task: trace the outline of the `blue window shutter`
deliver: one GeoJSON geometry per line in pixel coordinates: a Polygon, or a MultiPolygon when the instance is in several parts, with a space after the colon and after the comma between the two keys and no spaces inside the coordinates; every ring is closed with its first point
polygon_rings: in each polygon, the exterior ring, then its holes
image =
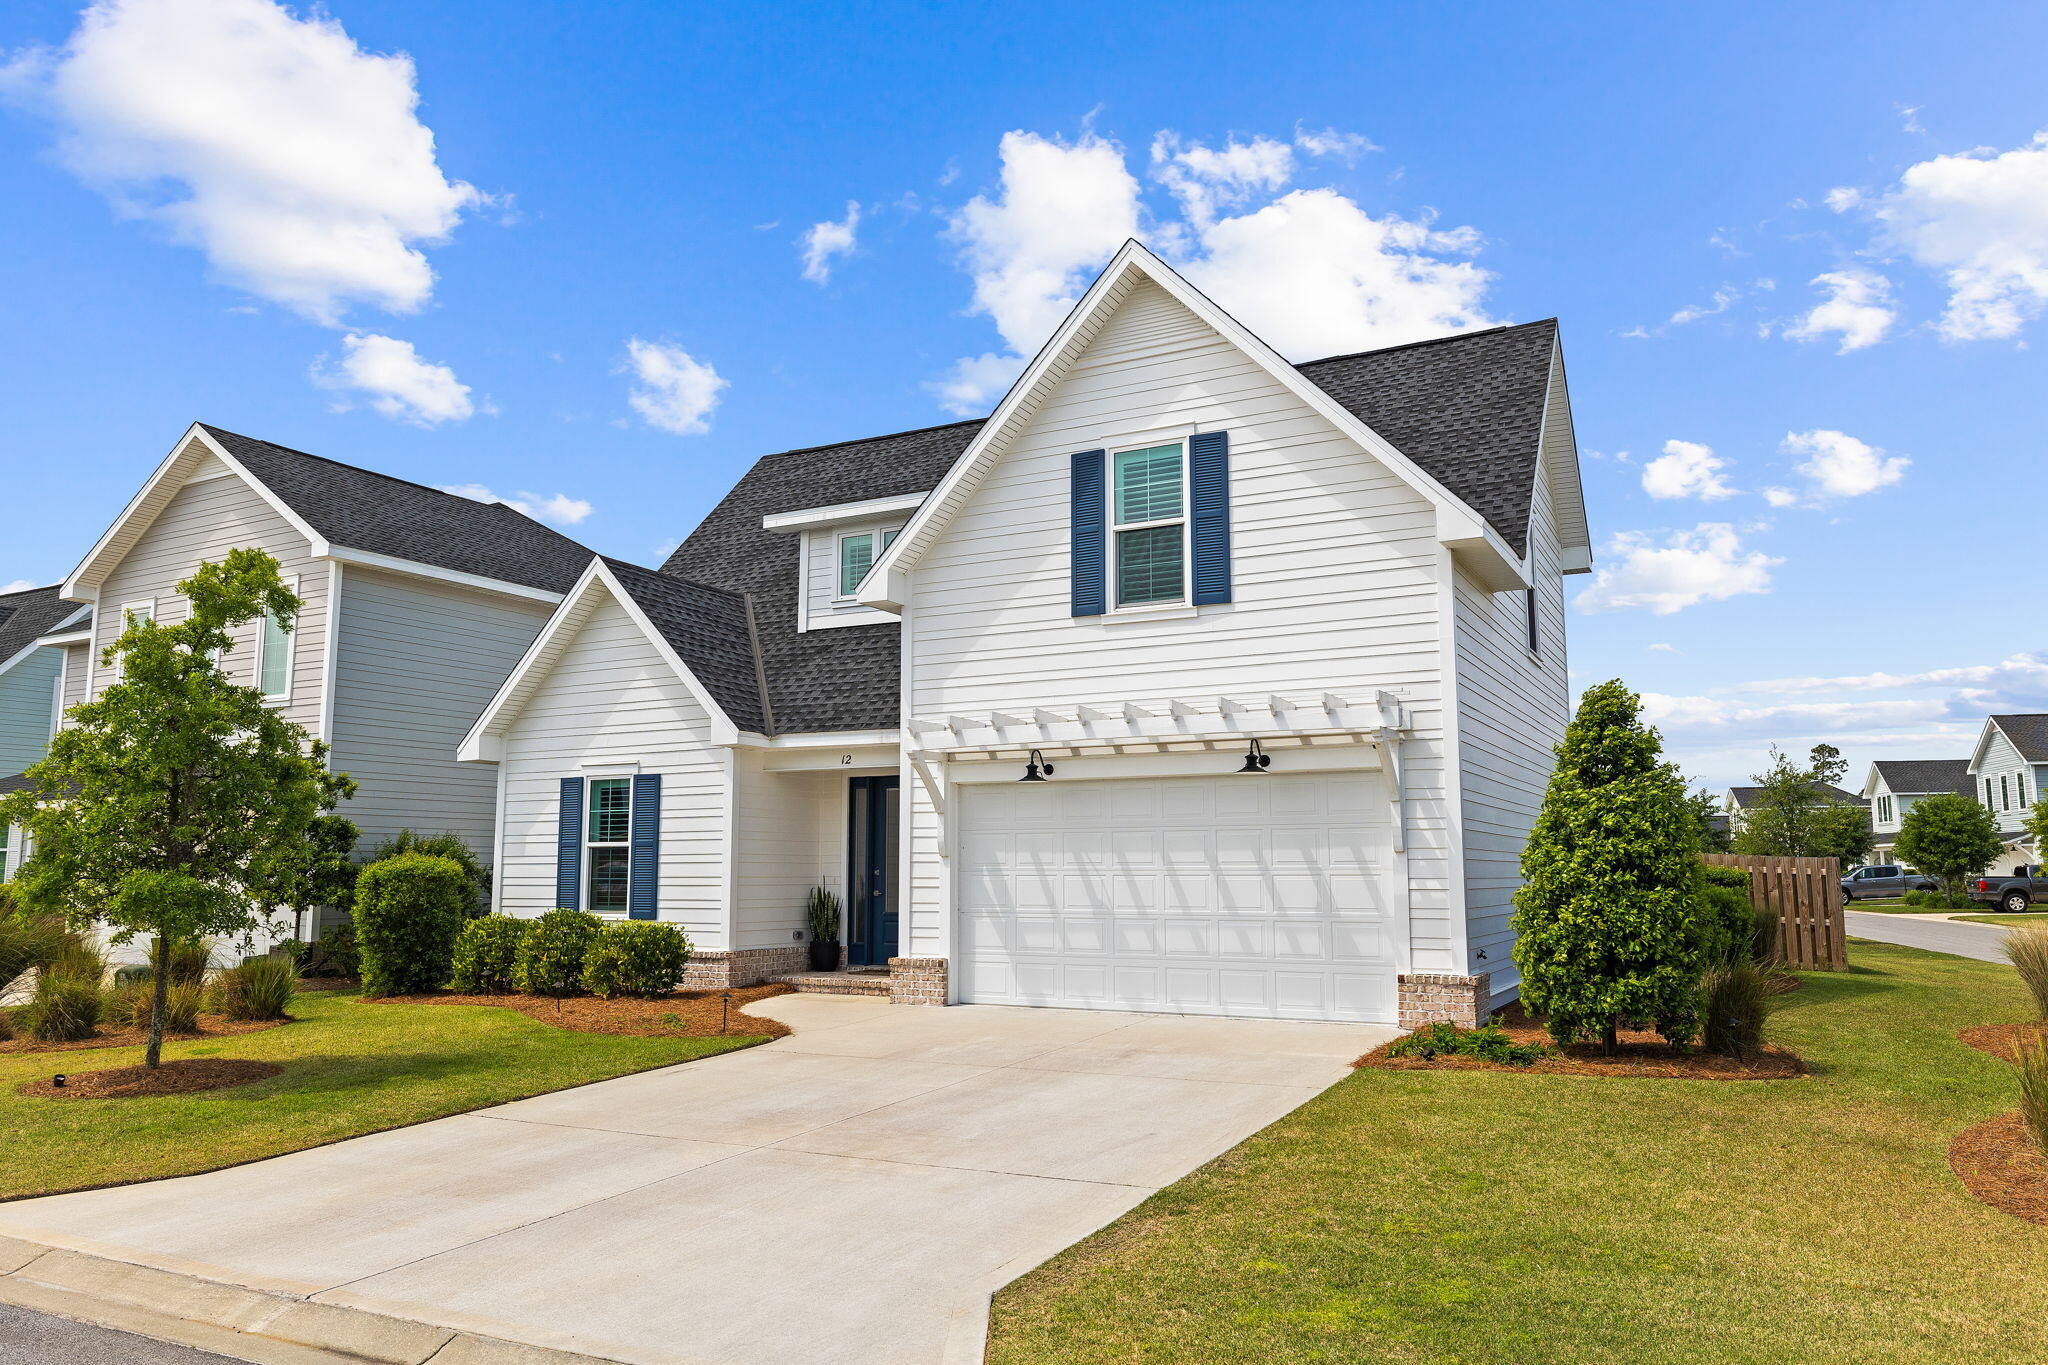
{"type": "Polygon", "coordinates": [[[1105,485],[1106,451],[1099,449],[1071,455],[1070,517],[1071,614],[1075,616],[1101,615],[1106,609],[1105,544],[1107,507],[1105,485]]]}
{"type": "Polygon", "coordinates": [[[638,774],[632,778],[628,908],[631,919],[651,919],[657,918],[658,873],[660,833],[661,779],[660,774],[638,774]]]}
{"type": "Polygon", "coordinates": [[[1228,437],[1225,431],[1197,433],[1190,438],[1189,449],[1193,601],[1196,605],[1232,601],[1230,531],[1228,437]]]}
{"type": "Polygon", "coordinates": [[[557,880],[555,903],[557,908],[581,909],[581,873],[582,829],[585,785],[583,777],[561,779],[558,825],[557,880]]]}

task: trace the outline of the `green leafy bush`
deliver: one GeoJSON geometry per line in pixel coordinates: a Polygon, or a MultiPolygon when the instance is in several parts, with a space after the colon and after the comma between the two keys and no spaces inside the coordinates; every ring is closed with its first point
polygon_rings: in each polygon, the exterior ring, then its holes
{"type": "Polygon", "coordinates": [[[361,972],[360,950],[353,921],[345,919],[325,930],[318,939],[306,945],[306,955],[302,976],[357,978],[361,972]]]}
{"type": "Polygon", "coordinates": [[[605,925],[590,944],[584,960],[583,985],[593,995],[606,999],[621,995],[651,997],[672,993],[681,981],[692,949],[684,933],[674,926],[648,921],[630,921],[605,925]]]}
{"type": "Polygon", "coordinates": [[[519,991],[550,996],[570,996],[582,989],[584,962],[591,945],[604,925],[596,915],[581,910],[557,909],[540,916],[519,943],[515,963],[515,985],[519,991]]]}
{"type": "Polygon", "coordinates": [[[1751,874],[1744,868],[1703,863],[1701,868],[1703,879],[1707,884],[1731,889],[1747,893],[1751,884],[1751,874]]]}
{"type": "Polygon", "coordinates": [[[365,867],[386,859],[412,854],[422,854],[444,858],[454,862],[462,869],[466,888],[466,896],[463,913],[466,917],[476,917],[488,913],[491,875],[467,843],[451,831],[426,836],[409,829],[401,829],[397,835],[374,848],[365,863],[365,867]]]}
{"type": "Polygon", "coordinates": [[[1704,960],[1710,963],[1748,962],[1753,959],[1756,919],[1756,913],[1746,889],[1740,890],[1710,882],[1701,887],[1699,924],[1704,960]]]}
{"type": "Polygon", "coordinates": [[[1697,823],[1689,811],[1683,779],[1662,756],[1659,734],[1641,722],[1639,698],[1616,680],[1588,688],[1557,752],[1558,760],[1521,862],[1524,884],[1516,894],[1514,959],[1522,972],[1523,999],[1561,1045],[1591,1035],[1613,1052],[1623,1022],[1646,1021],[1675,1045],[1690,1042],[1697,1033],[1702,946],[1697,924],[1701,883],[1697,823]]]}
{"type": "Polygon", "coordinates": [[[216,978],[213,989],[215,1009],[232,1020],[274,1020],[287,1018],[289,1006],[297,991],[298,970],[295,955],[254,956],[216,978]]]}
{"type": "MultiPolygon", "coordinates": [[[[107,1021],[124,1027],[147,1028],[151,1012],[153,981],[146,977],[116,986],[106,994],[103,1016],[107,1021]]],[[[205,993],[199,983],[172,979],[166,990],[164,1028],[167,1033],[190,1033],[196,1031],[205,993]]]]}
{"type": "Polygon", "coordinates": [[[468,893],[466,875],[460,865],[450,859],[419,853],[404,853],[366,865],[356,883],[353,921],[360,950],[364,993],[369,996],[401,995],[435,990],[450,976],[455,938],[463,919],[468,893]]]}
{"type": "Polygon", "coordinates": [[[466,921],[459,933],[454,950],[451,984],[456,991],[473,994],[504,993],[515,989],[518,949],[535,922],[511,916],[491,915],[466,921]]]}
{"type": "Polygon", "coordinates": [[[1764,1022],[1774,1004],[1775,994],[1765,973],[1751,962],[1735,962],[1711,965],[1701,978],[1704,1045],[1708,1050],[1738,1057],[1752,1055],[1762,1046],[1764,1022]]]}
{"type": "Polygon", "coordinates": [[[1473,1029],[1465,1029],[1451,1023],[1439,1021],[1426,1025],[1389,1046],[1386,1054],[1391,1057],[1430,1057],[1442,1055],[1463,1055],[1503,1065],[1527,1066],[1552,1055],[1554,1050],[1539,1044],[1517,1043],[1499,1025],[1489,1024],[1473,1029]]]}
{"type": "Polygon", "coordinates": [[[1909,891],[1901,899],[1908,906],[1933,910],[1976,909],[1987,909],[1963,894],[1938,891],[1909,891]]]}

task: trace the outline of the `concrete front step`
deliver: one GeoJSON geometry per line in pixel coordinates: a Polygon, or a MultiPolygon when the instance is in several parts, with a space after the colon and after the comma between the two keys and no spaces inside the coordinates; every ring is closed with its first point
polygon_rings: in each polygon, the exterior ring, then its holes
{"type": "Polygon", "coordinates": [[[865,996],[887,998],[890,994],[890,974],[885,971],[794,973],[771,978],[775,983],[792,985],[798,993],[814,993],[865,996]]]}

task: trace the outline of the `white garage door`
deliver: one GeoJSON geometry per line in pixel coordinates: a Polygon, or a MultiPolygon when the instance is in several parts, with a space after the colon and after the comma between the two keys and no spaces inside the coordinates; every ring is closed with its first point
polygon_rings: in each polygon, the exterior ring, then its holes
{"type": "Polygon", "coordinates": [[[960,993],[963,1001],[1223,1015],[1392,1022],[1395,1018],[1395,930],[1398,919],[1384,788],[1377,773],[1311,773],[962,786],[957,881],[960,993]]]}

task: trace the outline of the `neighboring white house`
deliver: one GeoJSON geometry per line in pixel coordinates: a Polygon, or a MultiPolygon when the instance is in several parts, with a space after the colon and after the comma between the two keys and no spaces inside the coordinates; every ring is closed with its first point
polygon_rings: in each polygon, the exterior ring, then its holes
{"type": "Polygon", "coordinates": [[[1385,1022],[1474,1017],[1516,994],[1508,919],[1519,859],[1569,713],[1561,576],[1590,568],[1589,538],[1556,326],[1547,320],[1293,366],[1138,245],[1120,251],[989,419],[763,457],[658,572],[594,559],[463,742],[462,758],[497,769],[497,909],[531,917],[559,905],[681,924],[697,944],[694,984],[744,983],[795,970],[804,954],[806,890],[821,883],[844,894],[850,961],[889,972],[894,998],[1385,1022]]]}
{"type": "Polygon", "coordinates": [[[1966,767],[1975,795],[1994,815],[2006,849],[1989,871],[2002,874],[2024,865],[2042,861],[2043,853],[2025,832],[2024,822],[2030,807],[2040,798],[2048,779],[2048,714],[2017,714],[1988,716],[1966,767]]]}
{"type": "MultiPolygon", "coordinates": [[[[1764,788],[1752,785],[1748,786],[1733,786],[1726,791],[1722,804],[1722,812],[1731,835],[1741,830],[1764,788]]],[[[1867,798],[1830,785],[1823,788],[1830,800],[1837,804],[1863,805],[1869,803],[1867,798]]]]}
{"type": "Polygon", "coordinates": [[[261,548],[275,558],[303,605],[292,631],[268,618],[247,625],[221,665],[230,678],[259,687],[278,710],[330,745],[330,764],[358,780],[358,795],[341,810],[363,830],[365,848],[403,828],[458,834],[486,859],[493,853],[496,791],[491,775],[455,761],[455,746],[591,558],[588,549],[502,504],[487,504],[204,425],[193,425],[57,591],[74,619],[40,643],[62,659],[44,699],[45,742],[52,714],[51,687],[65,709],[92,696],[113,677],[100,655],[134,615],[175,622],[187,610],[174,585],[235,547],[261,548]]]}
{"type": "Polygon", "coordinates": [[[1872,763],[1860,794],[1871,808],[1873,850],[1869,861],[1874,864],[1888,864],[1898,862],[1893,849],[1905,815],[1912,807],[1929,796],[1947,794],[1974,795],[1974,784],[1968,773],[1967,759],[1933,759],[1929,760],[1881,760],[1872,763]]]}

